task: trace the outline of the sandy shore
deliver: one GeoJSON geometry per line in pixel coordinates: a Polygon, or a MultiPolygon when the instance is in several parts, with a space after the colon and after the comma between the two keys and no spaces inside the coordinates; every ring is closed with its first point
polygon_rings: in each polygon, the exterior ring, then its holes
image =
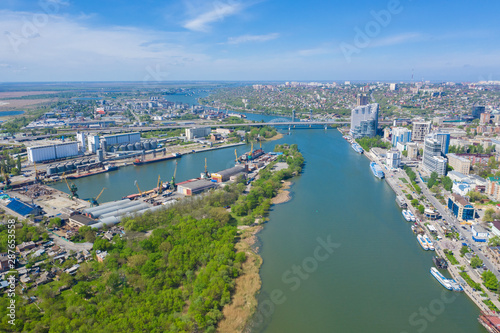
{"type": "Polygon", "coordinates": [[[281,133],[277,133],[276,135],[268,139],[265,140],[268,141],[272,141],[277,140],[283,138],[284,135],[281,133]]]}
{"type": "Polygon", "coordinates": [[[258,304],[256,296],[261,287],[261,281],[259,272],[262,262],[262,258],[252,250],[252,246],[256,241],[256,235],[262,228],[261,224],[253,227],[243,226],[237,227],[241,232],[241,239],[236,245],[237,252],[245,252],[247,259],[242,266],[242,274],[235,280],[235,291],[232,297],[231,303],[225,306],[222,312],[224,317],[219,323],[217,332],[226,333],[242,332],[251,316],[254,314],[258,304]]]}
{"type": "Polygon", "coordinates": [[[291,200],[290,192],[288,190],[292,184],[292,182],[286,181],[285,180],[282,187],[279,191],[277,195],[271,200],[272,204],[279,204],[287,202],[291,200]]]}

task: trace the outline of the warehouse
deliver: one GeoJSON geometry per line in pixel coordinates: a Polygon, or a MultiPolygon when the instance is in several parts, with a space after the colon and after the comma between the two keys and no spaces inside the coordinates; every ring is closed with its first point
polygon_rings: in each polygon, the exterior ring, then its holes
{"type": "Polygon", "coordinates": [[[91,226],[91,225],[96,223],[97,221],[84,215],[78,214],[74,214],[69,217],[68,222],[70,225],[75,226],[79,228],[85,226],[91,226]]]}
{"type": "Polygon", "coordinates": [[[27,148],[28,158],[29,162],[35,163],[60,159],[77,156],[78,154],[78,142],[68,142],[64,143],[49,145],[29,147],[27,148]]]}
{"type": "Polygon", "coordinates": [[[132,144],[138,142],[140,142],[141,138],[139,132],[136,132],[132,133],[125,133],[113,135],[107,135],[102,138],[106,141],[106,145],[109,146],[127,144],[132,144]]]}
{"type": "Polygon", "coordinates": [[[228,169],[227,169],[214,173],[211,174],[212,179],[218,182],[224,182],[230,180],[231,177],[235,177],[241,175],[246,175],[246,168],[243,166],[235,166],[235,167],[228,169]]]}
{"type": "Polygon", "coordinates": [[[204,179],[200,180],[194,180],[181,183],[177,184],[177,192],[188,196],[194,195],[215,187],[217,186],[216,183],[212,182],[208,180],[202,180],[204,179]]]}

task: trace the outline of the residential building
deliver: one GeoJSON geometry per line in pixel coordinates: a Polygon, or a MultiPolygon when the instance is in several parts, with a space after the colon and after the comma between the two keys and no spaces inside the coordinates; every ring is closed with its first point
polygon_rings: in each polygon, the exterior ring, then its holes
{"type": "Polygon", "coordinates": [[[417,159],[419,151],[418,147],[416,143],[408,143],[406,146],[407,154],[407,158],[412,159],[417,159]]]}
{"type": "Polygon", "coordinates": [[[398,89],[398,85],[395,83],[391,83],[389,87],[390,89],[390,91],[396,91],[398,89]]]}
{"type": "Polygon", "coordinates": [[[448,208],[455,217],[460,221],[469,221],[474,220],[475,216],[475,210],[472,204],[465,198],[453,192],[448,198],[448,208]]]}
{"type": "Polygon", "coordinates": [[[470,154],[465,153],[461,154],[455,154],[458,156],[468,159],[471,163],[471,165],[479,164],[484,165],[486,165],[489,161],[490,158],[495,155],[489,154],[470,154]]]}
{"type": "Polygon", "coordinates": [[[496,201],[500,201],[500,177],[489,177],[487,180],[486,190],[485,193],[490,196],[496,201]]]}
{"type": "Polygon", "coordinates": [[[394,147],[396,147],[398,142],[403,143],[403,144],[411,141],[412,133],[412,131],[406,128],[402,127],[397,127],[392,129],[392,137],[391,139],[393,148],[394,147]]]}
{"type": "Polygon", "coordinates": [[[485,124],[489,124],[490,122],[491,114],[489,112],[485,112],[480,114],[480,124],[484,125],[485,124]]]}
{"type": "Polygon", "coordinates": [[[412,139],[414,141],[424,141],[426,137],[430,132],[431,128],[431,122],[414,122],[413,124],[412,139]]]}
{"type": "Polygon", "coordinates": [[[447,161],[445,157],[441,156],[441,151],[442,147],[440,141],[433,139],[426,139],[424,148],[423,157],[423,164],[424,168],[431,172],[437,172],[441,176],[446,175],[447,161]]]}
{"type": "Polygon", "coordinates": [[[377,134],[378,124],[378,120],[379,104],[375,103],[364,106],[359,106],[352,110],[351,119],[351,134],[355,139],[363,137],[375,137],[377,134]]]}
{"type": "Polygon", "coordinates": [[[369,97],[367,95],[359,94],[357,95],[356,104],[358,106],[364,106],[368,104],[369,104],[369,97]]]}
{"type": "Polygon", "coordinates": [[[186,128],[185,132],[186,134],[187,139],[190,140],[197,138],[204,138],[209,135],[210,135],[211,131],[211,128],[209,127],[194,127],[192,128],[186,128]]]}
{"type": "Polygon", "coordinates": [[[440,142],[441,146],[441,151],[442,155],[444,155],[448,154],[449,147],[450,143],[450,135],[449,133],[435,132],[428,135],[427,138],[431,138],[436,140],[440,142]]]}
{"type": "Polygon", "coordinates": [[[471,165],[471,161],[468,159],[461,156],[455,155],[457,154],[449,153],[451,154],[447,154],[448,162],[449,165],[456,171],[461,173],[465,175],[469,175],[471,165]]]}
{"type": "Polygon", "coordinates": [[[401,153],[399,150],[395,149],[391,149],[386,155],[386,164],[388,168],[392,170],[397,169],[400,167],[401,163],[401,153]]]}
{"type": "Polygon", "coordinates": [[[492,233],[496,236],[500,236],[500,221],[493,221],[492,224],[492,228],[491,226],[492,233]]]}

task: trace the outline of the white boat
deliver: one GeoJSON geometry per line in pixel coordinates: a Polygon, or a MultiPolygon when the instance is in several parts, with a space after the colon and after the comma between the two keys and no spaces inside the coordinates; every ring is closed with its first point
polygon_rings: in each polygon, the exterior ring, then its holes
{"type": "Polygon", "coordinates": [[[453,290],[453,291],[462,292],[463,292],[463,290],[462,286],[453,279],[448,279],[449,284],[450,283],[453,290]]]}
{"type": "Polygon", "coordinates": [[[449,290],[453,290],[453,287],[449,279],[445,278],[435,267],[430,268],[430,272],[445,288],[449,290]]]}
{"type": "Polygon", "coordinates": [[[417,238],[418,241],[422,248],[427,251],[428,249],[429,251],[429,248],[427,244],[427,243],[422,235],[418,235],[417,238]]]}
{"type": "Polygon", "coordinates": [[[426,242],[427,245],[429,250],[434,251],[435,249],[435,248],[430,238],[427,235],[423,237],[426,242]]]}
{"type": "Polygon", "coordinates": [[[407,210],[409,216],[412,222],[415,222],[416,220],[416,219],[413,213],[409,210],[407,210]]]}
{"type": "Polygon", "coordinates": [[[411,222],[411,219],[410,215],[409,215],[407,210],[403,210],[402,213],[402,214],[407,221],[410,222],[411,222]]]}

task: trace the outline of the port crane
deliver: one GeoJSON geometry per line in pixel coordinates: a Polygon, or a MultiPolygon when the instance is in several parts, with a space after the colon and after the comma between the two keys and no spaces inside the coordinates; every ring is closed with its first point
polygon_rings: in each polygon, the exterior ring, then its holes
{"type": "Polygon", "coordinates": [[[139,194],[142,198],[143,195],[142,192],[139,187],[137,180],[135,180],[134,184],[135,184],[139,192],[139,194]]]}
{"type": "Polygon", "coordinates": [[[205,158],[205,170],[203,174],[202,173],[202,178],[211,178],[211,176],[207,169],[207,158],[205,158]]]}
{"type": "Polygon", "coordinates": [[[64,179],[69,190],[71,194],[69,196],[70,199],[77,198],[78,198],[78,194],[77,193],[78,189],[76,185],[73,183],[69,184],[66,177],[64,179]]]}
{"type": "Polygon", "coordinates": [[[177,166],[178,164],[176,160],[175,166],[174,173],[172,177],[172,179],[170,183],[170,184],[172,191],[176,191],[175,190],[177,186],[175,182],[176,173],[177,169],[177,166]]]}
{"type": "Polygon", "coordinates": [[[157,194],[161,194],[162,192],[162,188],[163,190],[162,185],[163,185],[161,179],[160,180],[160,175],[158,175],[157,190],[157,194]]]}
{"type": "Polygon", "coordinates": [[[39,176],[37,168],[36,163],[34,163],[35,177],[35,182],[38,183],[39,181],[39,176]]]}
{"type": "Polygon", "coordinates": [[[106,188],[104,187],[100,192],[97,197],[93,198],[91,198],[89,202],[91,203],[91,207],[97,206],[95,207],[99,206],[98,200],[100,196],[101,196],[103,192],[106,188]]]}
{"type": "Polygon", "coordinates": [[[235,163],[238,164],[239,164],[238,155],[237,154],[237,150],[236,149],[234,150],[235,156],[235,163]]]}

